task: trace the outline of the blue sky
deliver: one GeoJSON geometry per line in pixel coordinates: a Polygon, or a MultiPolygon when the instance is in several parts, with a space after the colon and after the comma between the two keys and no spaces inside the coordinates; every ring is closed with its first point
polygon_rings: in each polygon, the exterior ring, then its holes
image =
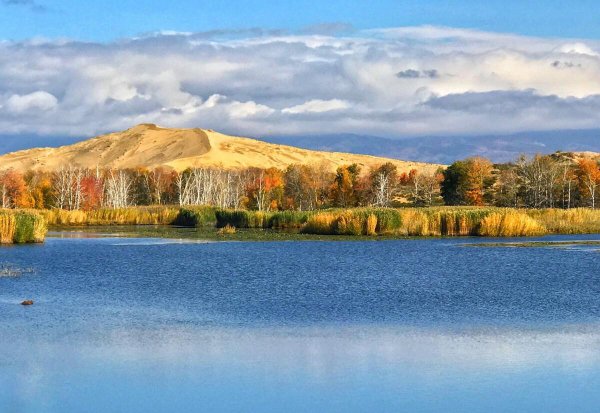
{"type": "Polygon", "coordinates": [[[181,0],[162,1],[152,0],[107,0],[101,1],[61,0],[0,0],[0,39],[20,40],[34,37],[63,38],[92,41],[107,41],[160,30],[189,31],[194,32],[218,29],[263,28],[297,31],[312,25],[336,22],[349,24],[358,29],[405,26],[432,25],[480,29],[487,31],[516,33],[533,36],[600,38],[600,8],[595,0],[558,1],[554,0],[514,0],[458,1],[380,0],[371,2],[334,0],[324,1],[289,0],[285,1],[251,0],[203,1],[181,0]]]}

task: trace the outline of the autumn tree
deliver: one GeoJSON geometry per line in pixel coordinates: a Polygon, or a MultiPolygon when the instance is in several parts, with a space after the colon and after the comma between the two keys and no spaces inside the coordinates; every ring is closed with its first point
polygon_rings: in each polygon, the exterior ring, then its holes
{"type": "Polygon", "coordinates": [[[97,168],[95,171],[89,173],[84,177],[82,182],[83,200],[81,207],[85,210],[91,210],[103,206],[104,202],[104,180],[100,172],[97,168]]]}
{"type": "Polygon", "coordinates": [[[250,208],[262,211],[278,210],[283,203],[283,195],[284,187],[283,174],[278,168],[270,168],[265,170],[254,168],[248,172],[246,181],[246,195],[248,199],[250,208]]]}
{"type": "Polygon", "coordinates": [[[466,179],[467,187],[465,191],[466,201],[467,205],[484,205],[487,195],[487,191],[491,186],[493,181],[493,177],[492,173],[493,167],[492,163],[488,159],[481,157],[469,158],[466,162],[467,168],[467,181],[466,179]]]}
{"type": "Polygon", "coordinates": [[[496,173],[496,182],[494,186],[494,190],[493,197],[495,205],[503,207],[517,207],[519,204],[519,200],[520,182],[519,177],[513,165],[502,165],[496,173]]]}
{"type": "Polygon", "coordinates": [[[600,168],[597,160],[586,158],[578,160],[577,169],[577,175],[579,179],[580,190],[582,194],[588,202],[588,204],[591,208],[595,208],[598,189],[600,185],[600,168]]]}
{"type": "Polygon", "coordinates": [[[32,199],[33,208],[41,209],[51,207],[53,200],[53,191],[51,177],[48,173],[35,171],[31,171],[23,175],[30,195],[32,199]]]}
{"type": "Polygon", "coordinates": [[[443,173],[444,177],[441,190],[444,201],[447,205],[483,205],[493,182],[492,172],[493,168],[491,162],[485,158],[475,157],[462,161],[457,161],[450,165],[443,173]]]}
{"type": "Polygon", "coordinates": [[[335,175],[330,170],[330,164],[323,162],[319,163],[306,165],[304,169],[306,176],[306,180],[308,184],[308,192],[312,200],[311,202],[315,208],[321,208],[327,205],[329,201],[329,189],[335,175]]]}
{"type": "Polygon", "coordinates": [[[356,163],[351,165],[345,165],[337,168],[333,184],[330,191],[332,201],[333,205],[341,207],[349,207],[357,205],[358,201],[358,192],[359,184],[360,168],[356,163]]]}
{"type": "Polygon", "coordinates": [[[522,197],[524,205],[528,207],[538,208],[545,207],[554,207],[558,198],[559,188],[558,184],[561,174],[561,170],[557,162],[549,156],[537,154],[531,158],[524,156],[519,157],[516,163],[516,170],[518,174],[522,191],[522,197]]]}
{"type": "Polygon", "coordinates": [[[55,197],[54,204],[57,208],[71,210],[80,209],[84,200],[83,187],[83,179],[85,178],[86,172],[81,168],[74,167],[70,165],[66,167],[62,167],[57,171],[53,175],[52,181],[53,185],[53,192],[55,197]]]}
{"type": "Polygon", "coordinates": [[[443,173],[444,178],[441,187],[441,193],[446,205],[467,205],[467,197],[466,193],[468,188],[468,164],[464,161],[456,161],[449,166],[443,173]]]}
{"type": "Polygon", "coordinates": [[[133,179],[127,171],[123,170],[109,170],[106,175],[105,182],[105,202],[108,207],[115,208],[124,208],[132,205],[133,203],[132,191],[133,183],[133,179]]]}
{"type": "Polygon", "coordinates": [[[160,204],[173,202],[173,196],[174,180],[176,173],[165,168],[159,167],[149,171],[145,178],[147,180],[146,185],[149,189],[150,194],[151,204],[162,205],[160,204]]]}
{"type": "Polygon", "coordinates": [[[312,210],[316,208],[314,193],[314,189],[310,178],[310,169],[305,165],[294,164],[289,166],[285,171],[284,176],[284,195],[287,208],[299,210],[312,210]]]}
{"type": "Polygon", "coordinates": [[[12,169],[0,173],[0,198],[2,208],[30,208],[34,206],[34,201],[28,190],[25,180],[22,174],[12,169]]]}
{"type": "Polygon", "coordinates": [[[376,206],[386,207],[390,206],[392,201],[396,195],[398,187],[398,180],[397,167],[389,161],[379,167],[372,169],[369,175],[370,189],[371,198],[370,203],[376,206]]]}
{"type": "Polygon", "coordinates": [[[398,177],[400,195],[405,199],[409,201],[415,206],[430,206],[440,202],[440,186],[444,178],[442,168],[434,173],[421,173],[414,168],[408,173],[403,173],[398,177]]]}

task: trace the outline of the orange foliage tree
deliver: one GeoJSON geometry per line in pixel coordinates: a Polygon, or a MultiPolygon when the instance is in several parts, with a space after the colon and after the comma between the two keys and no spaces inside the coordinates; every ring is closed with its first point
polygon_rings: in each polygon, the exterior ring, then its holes
{"type": "Polygon", "coordinates": [[[589,204],[592,208],[596,208],[596,201],[598,188],[600,185],[600,167],[597,161],[592,159],[585,158],[578,161],[577,170],[577,174],[581,193],[589,200],[589,204]]]}
{"type": "Polygon", "coordinates": [[[1,206],[4,208],[32,208],[34,205],[34,200],[30,193],[29,193],[27,185],[23,175],[11,169],[2,173],[0,176],[0,188],[1,206]]]}

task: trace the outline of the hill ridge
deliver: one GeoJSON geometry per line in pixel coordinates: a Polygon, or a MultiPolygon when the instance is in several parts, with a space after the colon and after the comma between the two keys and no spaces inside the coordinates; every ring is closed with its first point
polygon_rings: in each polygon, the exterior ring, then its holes
{"type": "Polygon", "coordinates": [[[151,123],[142,123],[120,132],[114,132],[98,136],[69,145],[52,148],[32,148],[10,153],[0,156],[0,170],[13,169],[23,172],[30,170],[54,171],[69,165],[86,168],[109,168],[122,169],[143,167],[148,168],[164,167],[180,171],[190,167],[209,167],[229,169],[239,169],[251,167],[263,168],[276,167],[282,169],[291,164],[323,164],[332,170],[341,165],[355,163],[367,168],[391,161],[402,172],[416,169],[429,173],[433,172],[441,165],[428,163],[405,161],[396,159],[340,152],[317,151],[273,143],[269,143],[256,139],[226,135],[210,129],[192,128],[187,129],[167,128],[151,123]]]}

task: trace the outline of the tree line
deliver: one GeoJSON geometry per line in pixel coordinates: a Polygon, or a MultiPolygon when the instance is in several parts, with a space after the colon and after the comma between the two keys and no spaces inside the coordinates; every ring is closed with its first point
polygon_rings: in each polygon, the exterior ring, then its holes
{"type": "Polygon", "coordinates": [[[550,155],[522,156],[512,163],[495,164],[480,156],[455,162],[447,168],[428,175],[415,170],[401,174],[393,163],[386,163],[365,171],[357,164],[341,166],[333,173],[326,164],[312,165],[294,164],[283,170],[275,168],[261,169],[226,170],[214,168],[190,168],[180,173],[164,168],[149,169],[143,168],[114,170],[86,169],[68,166],[54,172],[31,171],[23,174],[13,170],[0,172],[1,208],[56,208],[70,210],[88,210],[102,208],[120,208],[139,205],[210,205],[222,208],[247,209],[262,211],[293,210],[312,210],[331,207],[389,206],[476,205],[535,208],[550,208],[597,207],[600,184],[600,168],[598,160],[567,153],[557,153],[550,155]]]}

